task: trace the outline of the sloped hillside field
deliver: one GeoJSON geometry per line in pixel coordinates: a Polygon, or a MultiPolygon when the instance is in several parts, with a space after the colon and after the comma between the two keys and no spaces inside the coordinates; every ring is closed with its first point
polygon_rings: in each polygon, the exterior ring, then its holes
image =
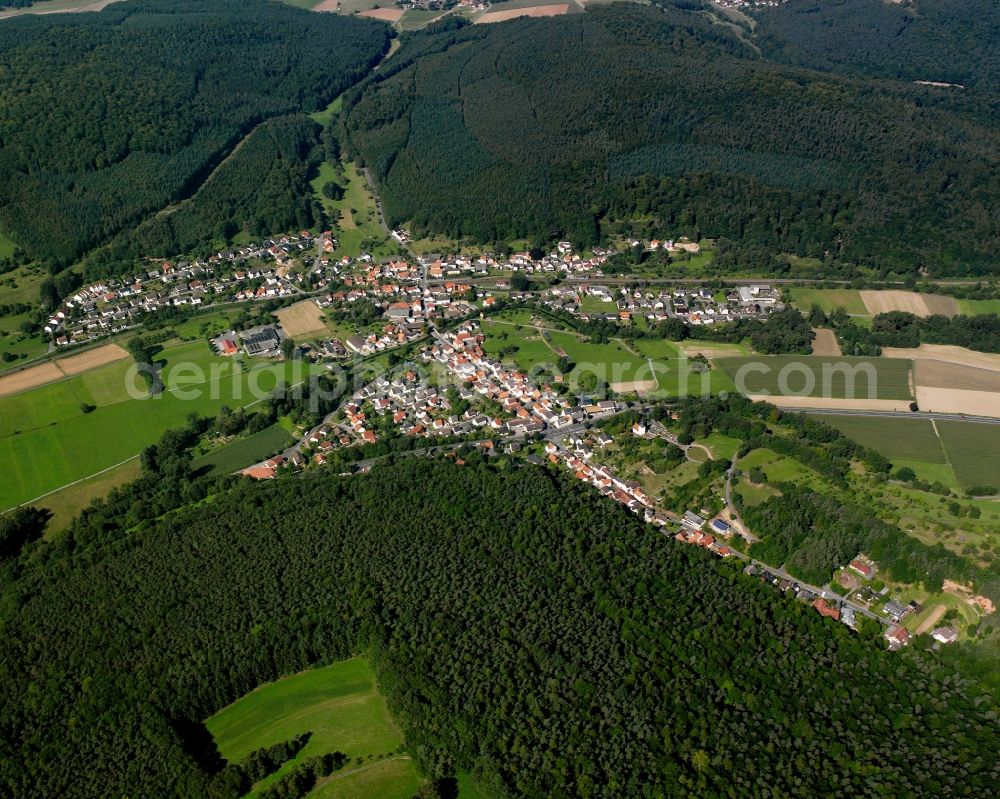
{"type": "Polygon", "coordinates": [[[381,72],[345,104],[351,149],[373,170],[391,223],[485,240],[566,235],[581,245],[591,243],[608,220],[656,220],[653,229],[747,241],[805,254],[828,252],[911,271],[918,260],[940,269],[993,269],[1000,241],[989,221],[1000,169],[1000,132],[985,119],[992,113],[989,99],[970,94],[959,102],[921,87],[874,77],[840,77],[767,61],[727,28],[676,8],[616,4],[561,18],[529,19],[414,36],[397,54],[394,68],[381,72]]]}
{"type": "Polygon", "coordinates": [[[740,574],[739,567],[677,544],[590,490],[538,467],[465,466],[413,459],[344,480],[324,475],[252,485],[240,483],[198,505],[124,532],[106,517],[99,526],[79,523],[63,543],[38,545],[5,566],[0,585],[0,793],[14,797],[229,796],[211,772],[222,764],[208,756],[202,722],[260,684],[356,654],[367,655],[413,761],[427,777],[469,772],[497,797],[986,796],[997,781],[999,735],[994,703],[935,654],[912,649],[895,654],[740,574]]]}
{"type": "MultiPolygon", "coordinates": [[[[0,23],[0,224],[28,253],[63,265],[169,204],[190,196],[214,169],[256,125],[274,116],[319,110],[368,71],[388,47],[388,28],[374,21],[314,14],[279,3],[260,0],[134,0],[112,4],[99,13],[30,15],[0,23]]],[[[217,225],[229,220],[221,206],[217,225]]]]}

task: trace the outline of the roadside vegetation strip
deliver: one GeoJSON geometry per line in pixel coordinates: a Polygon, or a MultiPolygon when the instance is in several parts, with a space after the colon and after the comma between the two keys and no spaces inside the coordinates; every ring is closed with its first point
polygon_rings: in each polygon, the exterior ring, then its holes
{"type": "MultiPolygon", "coordinates": [[[[371,758],[387,758],[403,745],[403,737],[391,716],[368,663],[364,658],[356,657],[351,659],[299,673],[259,687],[206,720],[205,724],[223,757],[230,762],[238,762],[257,749],[285,741],[307,732],[311,733],[308,743],[297,755],[274,774],[254,786],[257,793],[275,782],[307,758],[339,751],[347,755],[349,764],[371,758]]],[[[420,782],[414,765],[406,760],[408,768],[401,772],[399,781],[412,788],[412,781],[420,782]]],[[[382,794],[366,794],[373,798],[382,794]]],[[[334,792],[325,796],[340,796],[334,792]]]]}
{"type": "MultiPolygon", "coordinates": [[[[751,395],[771,394],[777,398],[825,398],[841,400],[850,399],[858,402],[857,408],[878,407],[861,403],[877,400],[909,400],[913,397],[909,383],[910,362],[879,358],[827,357],[796,355],[778,355],[718,359],[717,363],[735,381],[737,389],[751,395]]],[[[801,407],[825,407],[806,403],[801,407]]]]}

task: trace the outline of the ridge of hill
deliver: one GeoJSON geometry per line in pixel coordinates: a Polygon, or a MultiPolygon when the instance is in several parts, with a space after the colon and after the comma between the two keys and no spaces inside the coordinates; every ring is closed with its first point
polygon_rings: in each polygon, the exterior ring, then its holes
{"type": "Polygon", "coordinates": [[[733,239],[805,255],[860,260],[880,268],[913,274],[922,266],[936,273],[996,270],[1000,239],[989,219],[1000,172],[1000,132],[983,115],[919,86],[868,77],[841,77],[764,60],[727,28],[678,8],[616,4],[556,19],[520,19],[497,26],[437,27],[407,37],[393,64],[347,95],[344,114],[349,151],[370,169],[378,184],[389,223],[483,241],[566,237],[585,247],[607,232],[669,233],[733,239]]]}

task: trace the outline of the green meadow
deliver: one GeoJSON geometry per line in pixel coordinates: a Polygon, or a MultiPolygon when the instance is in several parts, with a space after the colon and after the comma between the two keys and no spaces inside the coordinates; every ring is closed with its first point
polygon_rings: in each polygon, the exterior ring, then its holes
{"type": "Polygon", "coordinates": [[[899,400],[913,399],[909,384],[910,361],[902,359],[785,355],[719,359],[715,362],[736,382],[738,388],[750,394],[782,394],[782,376],[789,395],[836,398],[852,398],[869,399],[870,389],[874,399],[899,400]],[[874,386],[870,385],[873,376],[874,386]]]}
{"type": "Polygon", "coordinates": [[[657,396],[672,397],[691,395],[706,395],[735,390],[731,377],[713,361],[705,371],[705,366],[686,357],[675,344],[665,340],[649,339],[637,339],[632,345],[644,356],[652,360],[654,369],[659,386],[657,396]]]}
{"type": "Polygon", "coordinates": [[[803,288],[789,288],[795,306],[806,313],[816,304],[828,315],[838,308],[843,308],[849,314],[856,316],[870,316],[859,291],[852,289],[825,289],[803,288]]]}
{"type": "Polygon", "coordinates": [[[898,460],[919,461],[931,464],[946,464],[946,459],[940,442],[929,419],[886,418],[876,417],[821,415],[818,420],[835,427],[848,437],[886,456],[895,464],[898,460]]]}
{"type": "Polygon", "coordinates": [[[278,423],[256,433],[237,439],[211,451],[193,461],[192,468],[198,471],[205,470],[207,474],[215,475],[228,474],[259,462],[293,444],[295,439],[278,423]]]}
{"type": "Polygon", "coordinates": [[[944,443],[947,459],[950,463],[959,482],[963,488],[968,489],[978,486],[991,486],[1000,492],[1000,425],[959,421],[936,421],[937,429],[944,443]]]}
{"type": "Polygon", "coordinates": [[[10,258],[16,248],[15,242],[0,231],[0,259],[10,258]]]}
{"type": "Polygon", "coordinates": [[[0,462],[8,465],[7,476],[0,488],[0,509],[12,507],[87,477],[136,456],[142,448],[156,442],[165,430],[183,425],[190,414],[214,415],[223,404],[235,407],[251,405],[281,384],[292,385],[307,379],[309,368],[300,363],[270,363],[224,359],[212,354],[206,341],[169,346],[158,357],[166,362],[161,373],[166,388],[158,397],[149,397],[141,378],[129,379],[130,361],[124,361],[0,400],[0,462]],[[85,414],[83,404],[97,406],[85,414]]]}
{"type": "Polygon", "coordinates": [[[409,799],[420,787],[422,780],[411,760],[401,752],[403,737],[392,718],[369,665],[365,658],[357,657],[294,675],[263,685],[212,716],[205,724],[226,761],[238,762],[257,749],[289,740],[303,733],[311,733],[308,742],[298,755],[254,787],[253,795],[279,779],[308,757],[340,751],[348,757],[348,765],[320,783],[308,796],[330,799],[409,799]]]}

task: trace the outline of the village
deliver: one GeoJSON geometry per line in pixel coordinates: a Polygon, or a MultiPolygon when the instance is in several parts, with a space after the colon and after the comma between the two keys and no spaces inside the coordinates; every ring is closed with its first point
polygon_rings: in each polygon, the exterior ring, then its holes
{"type": "MultiPolygon", "coordinates": [[[[750,557],[744,550],[758,539],[735,519],[735,510],[727,503],[720,512],[697,506],[679,514],[660,506],[639,481],[624,476],[601,456],[616,440],[600,424],[631,406],[641,408],[641,403],[574,397],[546,384],[537,384],[523,372],[489,356],[483,348],[484,337],[477,322],[469,320],[448,331],[434,331],[433,343],[422,350],[416,359],[356,390],[337,411],[285,453],[243,471],[257,479],[273,479],[283,470],[325,465],[332,451],[376,443],[385,435],[428,439],[427,447],[454,451],[468,445],[478,448],[485,456],[516,455],[538,464],[549,463],[565,470],[679,542],[701,548],[721,558],[737,558],[748,562],[743,572],[815,609],[818,614],[856,630],[861,615],[881,624],[887,646],[893,651],[907,645],[912,635],[901,622],[922,609],[918,603],[904,604],[892,599],[887,588],[872,589],[878,564],[860,553],[827,587],[814,586],[750,557]],[[847,590],[840,595],[832,584],[847,590]]],[[[661,438],[676,446],[678,439],[661,424],[637,421],[625,435],[645,440],[661,438]]],[[[938,646],[956,641],[956,628],[943,626],[928,631],[938,646]]],[[[370,468],[372,461],[363,462],[362,470],[370,468]]]]}

